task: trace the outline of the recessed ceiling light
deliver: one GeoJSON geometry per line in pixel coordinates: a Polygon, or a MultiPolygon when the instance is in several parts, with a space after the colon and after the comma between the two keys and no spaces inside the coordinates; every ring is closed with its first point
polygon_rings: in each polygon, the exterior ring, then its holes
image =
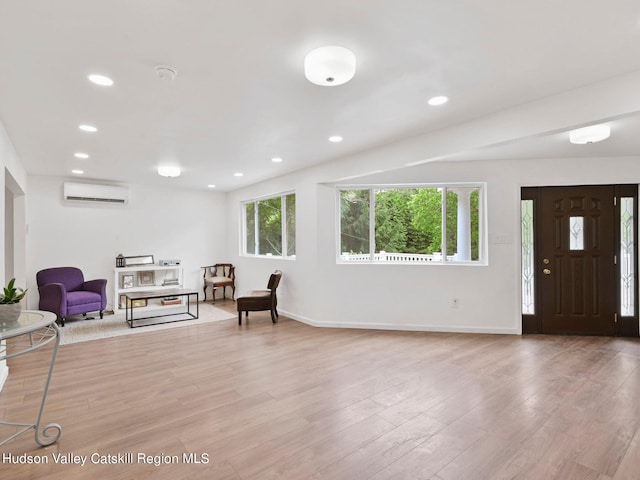
{"type": "Polygon", "coordinates": [[[177,177],[181,175],[181,170],[179,166],[169,165],[165,165],[163,166],[159,166],[157,170],[158,174],[165,177],[177,177]]]}
{"type": "Polygon", "coordinates": [[[583,144],[599,142],[610,137],[610,125],[600,124],[577,129],[570,132],[570,142],[574,144],[583,144]]]}
{"type": "Polygon", "coordinates": [[[93,83],[100,86],[112,86],[115,82],[110,78],[106,76],[98,74],[90,74],[89,76],[88,74],[88,79],[93,83]]]}
{"type": "Polygon", "coordinates": [[[283,159],[280,157],[275,157],[270,160],[275,163],[279,163],[283,162],[283,159]]]}
{"type": "Polygon", "coordinates": [[[89,154],[80,152],[76,152],[78,153],[74,153],[74,157],[81,159],[87,159],[89,158],[89,154]]]}
{"type": "Polygon", "coordinates": [[[428,100],[428,104],[432,106],[437,106],[442,105],[448,102],[448,97],[444,96],[437,96],[433,97],[428,100]]]}
{"type": "Polygon", "coordinates": [[[81,124],[78,128],[83,131],[93,133],[98,131],[97,127],[90,125],[85,124],[81,124]]]}
{"type": "Polygon", "coordinates": [[[312,83],[322,86],[336,86],[346,83],[354,77],[356,69],[356,58],[353,52],[343,47],[337,46],[325,46],[313,50],[306,55],[304,61],[304,70],[306,78],[312,83]]]}
{"type": "Polygon", "coordinates": [[[234,172],[234,176],[238,177],[242,177],[243,175],[244,174],[240,172],[236,172],[235,174],[234,172]]]}
{"type": "Polygon", "coordinates": [[[216,185],[214,184],[210,184],[206,186],[209,188],[216,188],[216,185]]]}
{"type": "Polygon", "coordinates": [[[73,169],[72,172],[74,174],[83,174],[84,172],[83,170],[75,169],[73,169]]]}
{"type": "Polygon", "coordinates": [[[328,140],[333,143],[338,143],[343,141],[343,137],[341,136],[335,135],[329,137],[328,140]]]}

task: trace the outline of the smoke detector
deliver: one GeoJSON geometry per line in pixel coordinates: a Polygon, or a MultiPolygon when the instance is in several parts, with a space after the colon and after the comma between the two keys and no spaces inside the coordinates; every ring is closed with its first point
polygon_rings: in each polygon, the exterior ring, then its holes
{"type": "Polygon", "coordinates": [[[160,79],[165,80],[171,81],[174,80],[177,75],[177,71],[174,69],[170,67],[166,66],[156,66],[155,71],[157,75],[160,79]]]}

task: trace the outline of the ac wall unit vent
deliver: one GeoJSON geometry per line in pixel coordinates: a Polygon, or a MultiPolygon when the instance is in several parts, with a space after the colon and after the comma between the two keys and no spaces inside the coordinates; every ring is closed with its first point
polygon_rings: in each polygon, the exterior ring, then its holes
{"type": "Polygon", "coordinates": [[[112,185],[87,184],[64,182],[64,199],[70,201],[96,202],[103,203],[128,204],[129,199],[129,187],[112,185]]]}

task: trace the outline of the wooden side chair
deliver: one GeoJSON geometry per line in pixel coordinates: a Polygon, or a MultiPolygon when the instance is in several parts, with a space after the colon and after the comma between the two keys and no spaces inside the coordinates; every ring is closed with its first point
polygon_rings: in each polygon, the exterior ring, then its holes
{"type": "Polygon", "coordinates": [[[218,264],[200,267],[204,270],[203,277],[203,281],[204,301],[206,301],[207,294],[207,290],[210,286],[212,291],[213,303],[215,303],[216,288],[222,287],[222,299],[226,298],[226,287],[231,287],[232,291],[231,299],[234,300],[235,294],[235,267],[229,263],[216,263],[218,264]]]}
{"type": "Polygon", "coordinates": [[[270,275],[266,290],[255,290],[237,298],[238,321],[240,326],[242,323],[242,312],[244,311],[248,321],[249,311],[262,311],[269,310],[271,314],[272,323],[276,323],[279,315],[277,311],[277,301],[276,290],[280,282],[282,276],[282,272],[278,270],[270,275]]]}

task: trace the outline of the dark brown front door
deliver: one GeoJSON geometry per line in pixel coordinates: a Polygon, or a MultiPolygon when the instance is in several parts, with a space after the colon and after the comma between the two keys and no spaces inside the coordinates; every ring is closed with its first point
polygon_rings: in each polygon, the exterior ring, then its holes
{"type": "Polygon", "coordinates": [[[537,256],[536,275],[540,282],[541,328],[543,333],[587,334],[616,335],[616,268],[614,261],[616,250],[614,186],[577,186],[573,187],[548,187],[540,189],[540,220],[538,233],[540,241],[537,256]]]}

